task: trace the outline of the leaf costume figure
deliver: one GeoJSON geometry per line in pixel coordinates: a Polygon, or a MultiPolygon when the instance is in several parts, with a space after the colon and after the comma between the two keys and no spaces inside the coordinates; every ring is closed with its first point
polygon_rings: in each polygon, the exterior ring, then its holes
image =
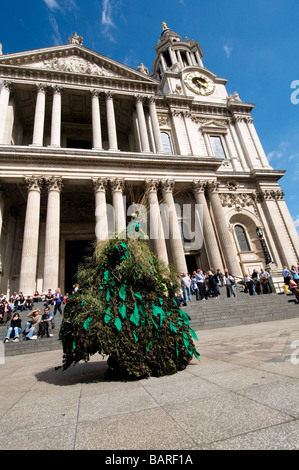
{"type": "Polygon", "coordinates": [[[175,293],[178,287],[178,273],[160,261],[150,250],[140,227],[140,222],[137,217],[127,226],[126,238],[118,237],[98,244],[95,248],[94,252],[78,270],[77,276],[80,287],[76,293],[68,298],[60,331],[60,336],[63,346],[63,369],[82,360],[88,361],[90,356],[98,352],[104,356],[109,356],[108,361],[109,368],[106,374],[106,378],[125,380],[132,380],[152,376],[161,376],[175,373],[186,368],[193,356],[200,358],[191,338],[197,339],[195,332],[190,328],[188,315],[178,307],[175,301],[175,293]],[[138,239],[132,235],[136,233],[140,235],[138,239]]]}

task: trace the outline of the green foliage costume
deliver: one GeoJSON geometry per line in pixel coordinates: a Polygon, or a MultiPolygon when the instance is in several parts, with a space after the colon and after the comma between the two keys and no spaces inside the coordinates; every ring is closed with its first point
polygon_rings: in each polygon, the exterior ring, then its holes
{"type": "MultiPolygon", "coordinates": [[[[80,287],[78,292],[67,299],[60,335],[63,346],[63,369],[82,360],[88,361],[90,356],[98,352],[104,356],[109,355],[108,362],[109,367],[107,378],[130,380],[151,376],[161,376],[175,373],[186,368],[193,356],[200,358],[194,346],[192,338],[197,339],[195,332],[190,328],[188,315],[178,307],[175,301],[175,293],[178,287],[178,274],[160,262],[149,249],[145,240],[132,238],[120,239],[116,238],[97,245],[92,256],[79,268],[77,276],[80,287]]],[[[129,225],[130,230],[139,231],[139,223],[129,225]]]]}

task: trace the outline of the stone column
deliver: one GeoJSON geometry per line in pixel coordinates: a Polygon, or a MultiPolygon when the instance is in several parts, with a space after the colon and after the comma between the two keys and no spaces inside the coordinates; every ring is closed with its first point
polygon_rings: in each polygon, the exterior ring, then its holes
{"type": "Polygon", "coordinates": [[[113,201],[114,214],[115,226],[115,231],[118,235],[120,237],[122,233],[122,238],[125,238],[126,222],[126,212],[124,203],[123,192],[125,186],[124,181],[120,180],[121,179],[111,180],[111,182],[113,201]]]}
{"type": "Polygon", "coordinates": [[[2,247],[3,241],[3,234],[2,230],[3,224],[4,215],[5,203],[5,194],[2,186],[0,184],[0,288],[1,286],[2,277],[3,267],[3,262],[2,257],[3,245],[2,247]]]}
{"type": "Polygon", "coordinates": [[[51,133],[51,146],[58,147],[62,146],[61,145],[61,97],[63,88],[59,86],[54,86],[53,89],[53,101],[52,110],[51,133]]]}
{"type": "Polygon", "coordinates": [[[174,181],[167,180],[161,183],[162,187],[163,196],[163,200],[168,207],[168,212],[169,216],[167,221],[168,225],[168,229],[170,246],[171,250],[173,263],[179,272],[187,273],[187,267],[184,250],[181,234],[181,230],[180,228],[173,196],[174,181]]]}
{"type": "Polygon", "coordinates": [[[222,205],[219,197],[218,190],[218,184],[215,182],[213,182],[208,185],[210,199],[215,223],[216,225],[221,247],[223,252],[226,264],[225,268],[226,267],[233,276],[238,276],[242,277],[242,273],[236,250],[236,249],[233,237],[229,230],[227,221],[224,214],[222,205]]]}
{"type": "Polygon", "coordinates": [[[28,295],[32,296],[35,290],[36,280],[37,259],[40,217],[41,182],[43,178],[39,177],[33,176],[25,178],[28,190],[28,195],[24,231],[20,275],[19,291],[23,292],[24,296],[28,295]]]}
{"type": "Polygon", "coordinates": [[[97,241],[108,240],[108,218],[107,213],[106,194],[107,180],[103,178],[94,178],[92,181],[95,193],[95,217],[96,225],[95,230],[97,241]]]}
{"type": "Polygon", "coordinates": [[[44,268],[43,285],[43,292],[46,293],[50,288],[53,292],[59,287],[59,256],[60,234],[60,194],[62,186],[62,179],[58,177],[48,177],[46,181],[48,192],[47,215],[46,220],[45,243],[44,268]]]}
{"type": "Polygon", "coordinates": [[[294,250],[283,220],[276,202],[281,195],[281,191],[269,190],[261,190],[257,193],[259,198],[268,223],[268,225],[274,240],[282,266],[287,266],[289,267],[296,262],[296,254],[294,250]]]}
{"type": "Polygon", "coordinates": [[[92,120],[93,142],[93,148],[97,149],[102,150],[102,140],[101,127],[100,110],[99,99],[100,91],[95,89],[91,91],[92,99],[92,120]]]}
{"type": "Polygon", "coordinates": [[[4,138],[6,122],[7,113],[10,95],[10,94],[12,90],[12,86],[11,82],[4,80],[3,82],[3,86],[1,91],[0,100],[0,144],[4,144],[4,138]]]}
{"type": "Polygon", "coordinates": [[[164,233],[163,225],[162,223],[157,192],[159,181],[150,180],[146,182],[149,208],[150,230],[149,234],[152,245],[155,253],[160,260],[166,263],[167,266],[169,262],[165,238],[164,233]]]}
{"type": "Polygon", "coordinates": [[[210,215],[205,195],[205,190],[207,186],[206,182],[200,181],[193,181],[193,192],[195,199],[196,205],[201,205],[203,210],[202,215],[203,215],[202,226],[203,238],[207,253],[207,257],[209,261],[210,265],[209,267],[213,267],[215,270],[219,269],[223,271],[223,264],[215,232],[212,221],[210,215]]]}
{"type": "Polygon", "coordinates": [[[35,146],[43,146],[44,125],[45,117],[45,108],[46,98],[47,86],[41,83],[37,85],[37,95],[35,111],[34,127],[32,145],[35,146]]]}
{"type": "Polygon", "coordinates": [[[106,92],[106,104],[107,120],[108,132],[109,150],[117,151],[118,149],[117,137],[116,128],[115,115],[113,99],[114,94],[110,92],[106,92]]]}
{"type": "Polygon", "coordinates": [[[149,101],[149,107],[150,115],[152,126],[155,144],[157,153],[164,153],[164,151],[161,136],[159,124],[156,109],[155,100],[152,96],[149,101]]]}
{"type": "Polygon", "coordinates": [[[137,96],[136,97],[136,108],[138,123],[139,130],[141,143],[142,151],[146,153],[150,152],[149,143],[145,118],[143,106],[143,99],[144,98],[139,95],[137,96]]]}
{"type": "Polygon", "coordinates": [[[296,256],[295,255],[297,262],[299,259],[299,238],[298,233],[294,224],[294,222],[290,214],[289,210],[285,201],[283,192],[281,192],[281,196],[277,200],[277,204],[280,211],[280,213],[284,221],[284,223],[289,235],[291,243],[292,243],[296,256]]]}

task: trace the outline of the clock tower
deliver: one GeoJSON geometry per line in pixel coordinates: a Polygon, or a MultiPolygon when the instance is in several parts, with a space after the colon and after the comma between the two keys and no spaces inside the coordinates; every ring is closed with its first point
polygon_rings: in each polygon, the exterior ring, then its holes
{"type": "Polygon", "coordinates": [[[152,76],[160,81],[161,85],[161,92],[164,94],[179,94],[187,96],[196,101],[218,101],[227,99],[227,93],[225,87],[227,80],[218,78],[215,74],[205,68],[202,61],[203,54],[198,42],[191,40],[187,37],[183,40],[179,35],[167,27],[166,23],[162,22],[163,31],[155,49],[157,55],[154,61],[153,67],[152,76]]]}

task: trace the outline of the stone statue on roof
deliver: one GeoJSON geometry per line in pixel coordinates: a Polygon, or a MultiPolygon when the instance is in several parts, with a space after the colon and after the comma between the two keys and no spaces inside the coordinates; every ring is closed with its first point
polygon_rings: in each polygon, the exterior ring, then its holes
{"type": "Polygon", "coordinates": [[[69,44],[76,44],[81,45],[83,44],[83,40],[82,36],[78,36],[76,32],[74,32],[72,36],[72,37],[69,38],[68,41],[69,44]]]}

